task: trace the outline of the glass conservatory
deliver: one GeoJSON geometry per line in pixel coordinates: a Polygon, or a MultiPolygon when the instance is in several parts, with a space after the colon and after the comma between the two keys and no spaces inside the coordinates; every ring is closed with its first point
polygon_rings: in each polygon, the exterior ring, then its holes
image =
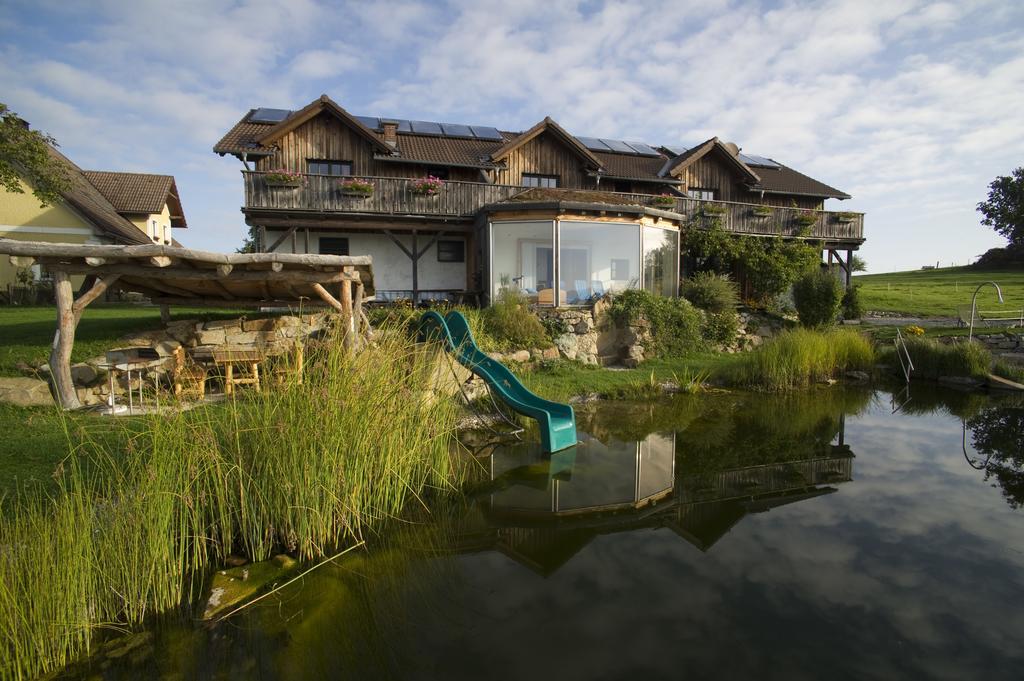
{"type": "Polygon", "coordinates": [[[530,220],[526,221],[494,221],[489,224],[489,291],[492,299],[505,287],[521,290],[531,302],[543,305],[562,306],[587,305],[607,293],[633,288],[643,288],[657,295],[675,297],[678,291],[679,230],[671,226],[654,226],[637,222],[589,221],[581,220],[530,220]]]}

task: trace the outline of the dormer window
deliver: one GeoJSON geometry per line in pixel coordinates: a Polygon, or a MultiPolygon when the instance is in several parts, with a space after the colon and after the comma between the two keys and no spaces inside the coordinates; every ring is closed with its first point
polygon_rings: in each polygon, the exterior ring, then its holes
{"type": "Polygon", "coordinates": [[[686,195],[690,198],[701,200],[715,200],[715,191],[711,189],[697,188],[691,188],[687,190],[686,195]]]}
{"type": "Polygon", "coordinates": [[[312,159],[307,160],[308,174],[315,175],[349,176],[352,175],[352,161],[312,159]]]}
{"type": "Polygon", "coordinates": [[[559,177],[556,175],[548,175],[523,173],[521,185],[524,187],[549,188],[557,188],[559,183],[559,177]]]}

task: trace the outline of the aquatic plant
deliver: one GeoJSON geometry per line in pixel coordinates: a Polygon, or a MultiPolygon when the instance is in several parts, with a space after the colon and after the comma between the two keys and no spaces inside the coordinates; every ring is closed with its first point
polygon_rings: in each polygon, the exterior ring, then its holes
{"type": "Polygon", "coordinates": [[[0,678],[28,678],[54,671],[88,649],[93,632],[104,627],[126,628],[139,625],[146,616],[195,602],[207,571],[235,552],[259,561],[282,549],[309,560],[364,536],[365,532],[402,513],[409,502],[424,504],[431,489],[450,489],[462,475],[450,452],[456,407],[425,390],[430,365],[425,356],[403,334],[381,334],[369,348],[354,356],[333,339],[309,350],[304,378],[242,394],[222,405],[162,414],[124,428],[115,445],[87,437],[73,447],[59,475],[59,493],[22,496],[10,503],[0,524],[0,678]],[[125,456],[112,447],[128,449],[125,456]]]}
{"type": "Polygon", "coordinates": [[[812,383],[827,380],[849,370],[869,370],[875,362],[875,352],[871,341],[857,332],[841,329],[818,331],[806,329],[796,329],[780,333],[758,349],[741,357],[727,372],[726,379],[736,385],[767,390],[785,390],[806,386],[812,383]]]}

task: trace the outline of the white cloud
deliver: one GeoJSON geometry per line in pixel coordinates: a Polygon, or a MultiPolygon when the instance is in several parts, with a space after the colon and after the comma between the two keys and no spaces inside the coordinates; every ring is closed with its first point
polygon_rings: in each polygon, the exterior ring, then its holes
{"type": "MultiPolygon", "coordinates": [[[[252,0],[100,2],[86,9],[17,0],[0,11],[0,26],[15,37],[0,53],[0,87],[8,104],[60,138],[71,155],[83,154],[95,165],[154,163],[154,171],[200,173],[216,186],[225,206],[201,210],[213,220],[237,215],[240,187],[218,171],[232,162],[209,154],[209,147],[249,108],[260,105],[298,107],[325,91],[356,112],[455,120],[522,130],[548,114],[575,132],[672,144],[695,143],[714,135],[737,141],[747,151],[769,155],[856,196],[849,208],[868,210],[866,258],[875,270],[917,266],[916,258],[947,261],[984,250],[999,239],[978,226],[972,210],[991,178],[1016,166],[1024,140],[1024,39],[1011,27],[1022,25],[1024,11],[1011,3],[835,0],[821,4],[787,0],[771,6],[733,0],[665,2],[551,2],[541,0],[434,3],[406,0],[397,3],[252,0]],[[907,248],[925,230],[931,236],[924,248],[907,248]]],[[[230,247],[238,238],[201,244],[230,247]]]]}

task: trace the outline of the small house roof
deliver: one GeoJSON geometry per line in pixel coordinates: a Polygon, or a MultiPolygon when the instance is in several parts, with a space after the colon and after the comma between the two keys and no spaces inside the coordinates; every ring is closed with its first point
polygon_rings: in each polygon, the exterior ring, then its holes
{"type": "Polygon", "coordinates": [[[546,132],[551,133],[593,169],[603,169],[601,161],[575,137],[569,133],[550,117],[548,116],[523,133],[509,140],[490,155],[494,161],[499,161],[507,157],[509,153],[546,132]]]}
{"type": "Polygon", "coordinates": [[[165,205],[171,211],[172,226],[183,228],[187,226],[173,175],[154,174],[88,170],[83,173],[91,184],[96,187],[117,211],[123,215],[132,215],[161,213],[165,205]]]}

